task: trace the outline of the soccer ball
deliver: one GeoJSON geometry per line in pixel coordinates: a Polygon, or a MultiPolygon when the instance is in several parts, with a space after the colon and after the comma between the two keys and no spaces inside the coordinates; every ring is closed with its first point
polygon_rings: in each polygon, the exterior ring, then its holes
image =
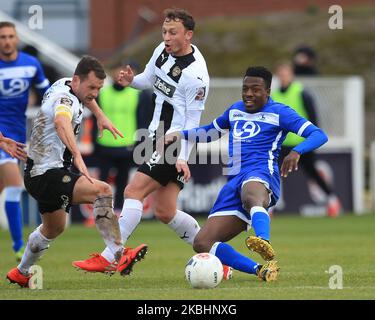
{"type": "Polygon", "coordinates": [[[209,253],[200,253],[193,256],[188,262],[185,268],[185,275],[187,280],[193,288],[213,288],[217,286],[221,281],[223,277],[223,268],[222,264],[219,259],[215,256],[209,253]]]}

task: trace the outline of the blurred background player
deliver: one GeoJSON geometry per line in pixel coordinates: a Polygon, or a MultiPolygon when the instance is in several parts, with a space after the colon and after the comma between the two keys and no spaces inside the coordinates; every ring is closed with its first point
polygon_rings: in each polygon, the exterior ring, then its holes
{"type": "MultiPolygon", "coordinates": [[[[39,56],[39,52],[38,49],[31,45],[27,45],[22,48],[22,52],[28,54],[37,58],[40,62],[46,78],[49,80],[50,84],[52,84],[58,80],[62,77],[59,73],[55,68],[55,67],[51,65],[40,60],[39,56]]],[[[33,85],[30,92],[29,102],[29,106],[41,106],[43,96],[42,94],[41,96],[40,91],[38,91],[33,85]]]]}
{"type": "MultiPolygon", "coordinates": [[[[124,139],[114,139],[110,132],[103,132],[102,137],[98,137],[96,125],[93,131],[94,151],[95,155],[98,160],[98,167],[100,171],[100,181],[107,181],[112,168],[116,169],[115,178],[115,192],[114,205],[115,211],[121,212],[124,200],[123,193],[128,181],[130,169],[135,166],[133,159],[133,150],[137,141],[136,133],[139,128],[146,128],[149,123],[152,116],[151,106],[152,104],[150,90],[138,90],[131,87],[125,87],[114,81],[115,83],[105,86],[101,91],[98,98],[98,103],[104,113],[109,119],[124,135],[124,139]],[[143,122],[148,121],[146,126],[143,122]]],[[[117,67],[112,69],[112,78],[116,79],[122,68],[129,64],[136,74],[139,70],[139,65],[134,61],[128,60],[117,67]]]]}
{"type": "Polygon", "coordinates": [[[317,63],[317,55],[314,49],[308,46],[301,46],[297,47],[293,54],[293,71],[296,76],[313,76],[318,74],[317,63]]]}
{"type": "MultiPolygon", "coordinates": [[[[294,109],[299,115],[307,119],[315,125],[318,125],[318,122],[314,98],[306,90],[300,82],[294,80],[293,67],[289,62],[283,62],[277,66],[275,74],[278,78],[280,82],[280,88],[273,90],[271,95],[275,102],[276,101],[287,105],[294,109]]],[[[327,215],[334,217],[340,214],[341,208],[340,201],[330,185],[325,181],[319,173],[315,165],[316,159],[316,154],[313,151],[302,154],[300,160],[300,164],[310,179],[311,178],[324,191],[327,196],[327,215]]],[[[289,153],[292,149],[305,139],[293,133],[288,133],[288,134],[282,145],[279,161],[280,166],[283,160],[289,153]]]]}
{"type": "Polygon", "coordinates": [[[42,222],[31,234],[21,261],[19,265],[8,272],[7,277],[10,282],[18,284],[22,287],[28,287],[30,276],[29,269],[49,247],[52,241],[64,231],[68,214],[71,204],[92,203],[94,207],[95,224],[105,243],[112,251],[115,257],[115,262],[106,272],[115,272],[117,267],[116,263],[122,255],[124,250],[122,246],[118,220],[113,211],[113,203],[112,190],[108,184],[90,177],[75,140],[83,117],[84,106],[88,107],[96,117],[100,131],[107,129],[115,136],[121,134],[105,116],[96,103],[95,99],[103,85],[106,75],[102,66],[98,60],[89,56],[84,56],[78,64],[72,78],[63,78],[56,82],[46,93],[42,105],[34,122],[30,142],[30,148],[24,178],[25,186],[30,195],[37,200],[42,222]],[[71,169],[73,162],[80,174],[72,173],[71,169]]]}
{"type": "MultiPolygon", "coordinates": [[[[0,131],[9,138],[22,143],[26,143],[26,110],[28,103],[29,89],[33,83],[42,96],[49,87],[49,83],[44,74],[40,62],[34,57],[22,52],[18,51],[17,46],[19,42],[14,23],[8,22],[0,22],[0,67],[1,75],[0,79],[1,83],[0,96],[0,131]]],[[[5,209],[8,220],[9,227],[13,242],[13,249],[18,260],[21,258],[23,250],[22,221],[22,215],[20,202],[23,189],[22,177],[17,160],[12,158],[3,151],[0,150],[0,192],[4,190],[5,194],[5,209]]]]}
{"type": "Polygon", "coordinates": [[[273,281],[277,279],[279,268],[274,260],[275,253],[270,243],[270,220],[267,210],[276,204],[279,198],[280,190],[280,174],[277,160],[282,143],[289,131],[297,133],[306,139],[293,148],[285,158],[281,167],[281,176],[286,177],[293,171],[298,169],[298,163],[301,155],[319,147],[327,141],[327,137],[323,131],[304,118],[299,115],[291,108],[281,103],[274,101],[269,97],[272,79],[272,73],[264,67],[251,67],[246,70],[243,80],[242,91],[242,101],[236,102],[210,124],[193,129],[166,135],[165,140],[167,144],[181,137],[196,142],[208,142],[218,139],[223,134],[229,131],[229,143],[228,148],[229,158],[233,160],[228,165],[229,169],[227,182],[221,190],[205,224],[195,237],[193,246],[196,253],[209,252],[219,258],[222,263],[242,272],[256,275],[264,281],[273,281]],[[254,230],[256,236],[249,236],[246,240],[247,247],[261,255],[267,262],[261,265],[236,251],[228,242],[243,231],[247,231],[251,225],[254,230]]]}

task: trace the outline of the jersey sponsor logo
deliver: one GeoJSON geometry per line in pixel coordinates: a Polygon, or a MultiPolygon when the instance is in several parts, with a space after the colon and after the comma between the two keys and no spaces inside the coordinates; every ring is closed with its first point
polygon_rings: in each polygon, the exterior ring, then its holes
{"type": "Polygon", "coordinates": [[[29,87],[29,83],[27,80],[20,78],[16,78],[11,80],[8,82],[8,86],[6,89],[5,85],[5,81],[3,80],[0,81],[0,96],[11,97],[18,96],[28,91],[29,87]]]}
{"type": "Polygon", "coordinates": [[[73,101],[70,99],[66,97],[62,97],[60,100],[60,103],[67,106],[71,106],[73,105],[73,101]]]}
{"type": "Polygon", "coordinates": [[[244,115],[239,113],[235,113],[232,115],[233,119],[238,118],[243,118],[244,116],[244,115]]]}
{"type": "Polygon", "coordinates": [[[206,93],[206,87],[202,87],[197,89],[197,93],[195,99],[195,100],[199,101],[203,101],[205,97],[206,93]]]}
{"type": "Polygon", "coordinates": [[[233,133],[233,137],[236,139],[243,140],[248,139],[254,137],[258,134],[259,134],[261,130],[259,125],[255,122],[250,121],[244,122],[242,123],[242,127],[240,127],[240,121],[236,121],[234,125],[233,133]]]}
{"type": "Polygon", "coordinates": [[[156,80],[154,84],[155,89],[156,89],[164,94],[169,97],[172,98],[174,93],[176,89],[173,85],[171,85],[164,81],[160,78],[156,76],[156,80]]]}

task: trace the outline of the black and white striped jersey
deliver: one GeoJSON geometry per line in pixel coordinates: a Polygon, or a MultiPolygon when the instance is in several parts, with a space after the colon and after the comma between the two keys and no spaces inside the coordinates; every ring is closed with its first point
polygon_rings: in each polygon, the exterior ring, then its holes
{"type": "Polygon", "coordinates": [[[29,156],[33,161],[33,165],[30,171],[32,177],[40,175],[50,169],[70,166],[72,162],[72,155],[68,148],[63,144],[58,135],[55,128],[54,119],[57,114],[64,114],[70,118],[75,135],[78,134],[81,121],[83,117],[83,110],[84,106],[72,91],[70,86],[71,78],[62,78],[56,82],[48,89],[43,98],[42,105],[34,121],[30,139],[29,156]]]}
{"type": "Polygon", "coordinates": [[[139,89],[153,88],[154,93],[153,96],[154,108],[153,117],[149,127],[150,137],[154,136],[159,127],[162,129],[161,134],[188,129],[186,126],[186,112],[192,110],[203,112],[209,89],[209,75],[204,57],[196,46],[191,45],[193,50],[190,54],[179,57],[174,57],[166,52],[164,42],[162,42],[155,50],[144,71],[140,75],[135,76],[131,86],[139,89]]]}

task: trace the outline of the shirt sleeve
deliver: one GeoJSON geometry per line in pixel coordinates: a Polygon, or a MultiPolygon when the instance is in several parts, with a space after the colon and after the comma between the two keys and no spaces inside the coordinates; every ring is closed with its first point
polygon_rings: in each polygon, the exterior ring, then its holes
{"type": "Polygon", "coordinates": [[[164,46],[164,44],[160,44],[154,51],[152,56],[147,64],[143,72],[135,76],[133,80],[130,85],[132,87],[136,89],[143,90],[152,88],[155,81],[155,64],[156,60],[160,54],[162,49],[164,46]]]}
{"type": "Polygon", "coordinates": [[[291,108],[287,106],[284,106],[280,113],[280,117],[279,119],[281,128],[289,132],[292,132],[300,136],[302,136],[303,133],[306,128],[310,125],[312,125],[312,123],[306,119],[300,116],[296,111],[291,108]]]}
{"type": "Polygon", "coordinates": [[[67,116],[71,120],[73,119],[74,111],[73,106],[73,102],[72,98],[67,95],[60,95],[56,100],[54,105],[54,109],[55,117],[58,115],[63,115],[67,116]]]}
{"type": "Polygon", "coordinates": [[[314,150],[318,148],[329,140],[326,134],[319,128],[314,125],[311,125],[306,128],[303,133],[303,138],[304,136],[305,140],[292,149],[300,154],[303,154],[314,150]]]}
{"type": "MultiPolygon", "coordinates": [[[[188,131],[190,129],[199,127],[201,115],[202,111],[198,110],[187,110],[186,114],[186,118],[185,127],[188,131]]],[[[187,162],[189,158],[191,152],[194,146],[194,142],[188,140],[182,139],[181,142],[181,150],[179,155],[178,158],[187,162]]]]}
{"type": "Polygon", "coordinates": [[[206,100],[208,95],[209,87],[209,79],[205,79],[203,75],[197,79],[192,79],[188,81],[188,84],[185,89],[186,103],[186,110],[204,110],[206,100]]]}
{"type": "Polygon", "coordinates": [[[226,133],[229,128],[230,123],[229,122],[229,109],[222,115],[214,120],[211,124],[188,130],[181,131],[183,139],[191,141],[207,143],[219,139],[222,135],[222,134],[226,133]]]}
{"type": "Polygon", "coordinates": [[[229,108],[220,116],[213,121],[213,124],[216,129],[222,133],[226,133],[230,128],[230,120],[229,118],[230,108],[229,108]]]}

